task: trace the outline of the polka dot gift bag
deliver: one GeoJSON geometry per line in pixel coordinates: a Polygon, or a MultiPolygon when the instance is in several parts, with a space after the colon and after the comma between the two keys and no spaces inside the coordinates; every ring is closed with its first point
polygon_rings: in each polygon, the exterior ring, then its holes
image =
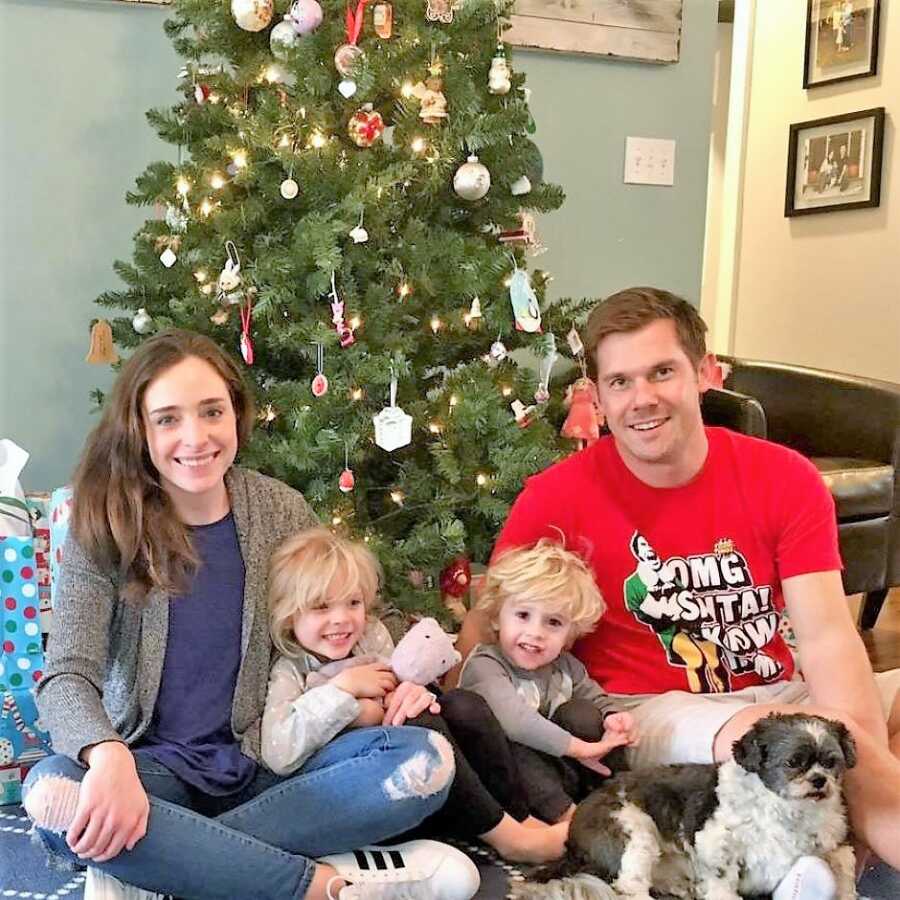
{"type": "Polygon", "coordinates": [[[16,484],[16,489],[0,495],[0,768],[29,764],[49,752],[49,736],[41,729],[34,700],[33,689],[42,674],[43,661],[36,552],[29,511],[21,496],[21,490],[16,484]]]}

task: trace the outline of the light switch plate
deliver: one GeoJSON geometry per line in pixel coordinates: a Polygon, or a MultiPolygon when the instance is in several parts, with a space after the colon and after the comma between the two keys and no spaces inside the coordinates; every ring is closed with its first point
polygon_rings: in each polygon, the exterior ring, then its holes
{"type": "Polygon", "coordinates": [[[670,186],[674,184],[675,140],[633,137],[628,136],[626,140],[624,178],[624,183],[670,186]]]}

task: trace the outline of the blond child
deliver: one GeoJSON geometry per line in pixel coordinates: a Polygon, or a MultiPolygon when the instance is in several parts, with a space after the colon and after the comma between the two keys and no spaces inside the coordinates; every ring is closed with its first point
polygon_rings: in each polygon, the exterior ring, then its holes
{"type": "Polygon", "coordinates": [[[518,774],[505,735],[483,699],[464,690],[448,691],[437,700],[438,687],[397,681],[386,661],[394,647],[386,627],[373,615],[380,583],[380,566],[366,546],[347,540],[322,527],[296,534],[273,553],[270,576],[270,631],[280,655],[272,668],[262,724],[262,756],[267,765],[280,775],[292,772],[346,729],[380,726],[420,725],[442,734],[452,746],[456,773],[445,807],[427,822],[430,834],[443,829],[461,837],[479,837],[509,859],[539,863],[561,856],[568,828],[528,821],[527,802],[520,791],[518,774]],[[322,667],[341,659],[353,662],[321,684],[322,667]],[[478,773],[491,773],[490,792],[478,773]]]}
{"type": "Polygon", "coordinates": [[[637,742],[631,714],[621,711],[568,650],[576,639],[592,630],[606,609],[590,569],[580,557],[546,537],[533,546],[507,551],[489,566],[477,607],[488,616],[496,636],[496,643],[476,645],[460,673],[459,686],[483,695],[511,742],[532,813],[547,822],[567,821],[574,812],[575,804],[597,781],[587,771],[608,776],[610,769],[599,761],[612,750],[637,742]]]}

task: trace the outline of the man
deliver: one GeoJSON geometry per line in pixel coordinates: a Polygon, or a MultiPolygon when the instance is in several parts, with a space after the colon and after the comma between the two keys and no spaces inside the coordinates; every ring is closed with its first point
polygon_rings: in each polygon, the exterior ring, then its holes
{"type": "MultiPolygon", "coordinates": [[[[859,749],[859,765],[847,775],[847,793],[855,832],[890,865],[900,869],[900,704],[897,699],[900,669],[874,678],[842,589],[834,504],[819,474],[808,460],[784,447],[702,424],[699,397],[711,386],[716,362],[705,346],[706,325],[689,303],[661,289],[633,288],[613,295],[593,310],[586,327],[586,352],[595,369],[600,406],[611,434],[529,480],[511,510],[494,552],[555,535],[590,562],[609,609],[595,631],[574,647],[592,677],[633,710],[642,738],[632,757],[633,766],[726,760],[735,741],[758,719],[773,712],[808,712],[842,720],[852,731],[859,749]],[[783,637],[785,609],[795,632],[803,680],[794,680],[795,661],[783,637]]],[[[463,654],[488,634],[475,613],[468,614],[459,642],[463,654]]]]}

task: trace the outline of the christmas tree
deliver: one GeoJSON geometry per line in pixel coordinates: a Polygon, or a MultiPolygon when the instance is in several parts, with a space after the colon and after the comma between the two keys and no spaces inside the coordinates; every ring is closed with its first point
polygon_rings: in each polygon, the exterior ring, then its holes
{"type": "Polygon", "coordinates": [[[561,189],[544,181],[522,74],[513,72],[501,38],[512,4],[490,0],[355,0],[346,8],[331,0],[177,0],[165,28],[186,61],[182,74],[183,99],[171,109],[151,110],[147,117],[163,139],[179,147],[179,163],[152,163],[139,178],[128,202],[157,208],[136,236],[133,262],[114,265],[127,287],[98,298],[98,303],[131,313],[112,322],[115,342],[129,348],[150,332],[175,326],[206,333],[233,354],[241,353],[261,410],[256,435],[241,460],[300,489],[324,521],[366,540],[385,566],[387,598],[403,610],[440,614],[440,589],[463,585],[467,559],[484,561],[522,481],[573,448],[558,430],[565,413],[559,389],[549,390],[550,370],[563,334],[576,358],[579,344],[573,325],[588,301],[545,303],[546,273],[526,270],[534,239],[532,212],[552,212],[564,201],[561,189]],[[527,346],[538,359],[537,367],[521,366],[508,354],[527,346]]]}

